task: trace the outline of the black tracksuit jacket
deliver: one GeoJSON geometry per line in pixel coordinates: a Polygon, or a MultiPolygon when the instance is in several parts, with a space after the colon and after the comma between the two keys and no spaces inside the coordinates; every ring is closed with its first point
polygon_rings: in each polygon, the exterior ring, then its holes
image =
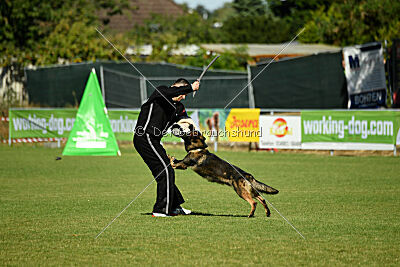
{"type": "Polygon", "coordinates": [[[166,132],[169,127],[183,117],[187,117],[184,105],[179,102],[174,102],[171,98],[181,95],[193,92],[191,85],[176,87],[159,86],[142,106],[135,129],[135,134],[140,134],[147,133],[155,137],[161,138],[166,132]]]}

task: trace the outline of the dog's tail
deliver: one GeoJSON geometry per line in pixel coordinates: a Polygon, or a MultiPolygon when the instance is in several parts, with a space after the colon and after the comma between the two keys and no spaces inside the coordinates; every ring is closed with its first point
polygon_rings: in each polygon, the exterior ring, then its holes
{"type": "Polygon", "coordinates": [[[252,182],[252,184],[255,188],[256,189],[260,192],[268,194],[277,194],[280,192],[276,189],[272,188],[272,187],[265,184],[255,179],[252,182]]]}

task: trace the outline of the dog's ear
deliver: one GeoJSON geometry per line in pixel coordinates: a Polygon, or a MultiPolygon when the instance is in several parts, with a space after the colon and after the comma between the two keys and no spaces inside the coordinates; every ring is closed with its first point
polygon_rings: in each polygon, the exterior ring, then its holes
{"type": "Polygon", "coordinates": [[[195,129],[193,124],[189,124],[189,129],[192,133],[194,130],[195,129]]]}
{"type": "Polygon", "coordinates": [[[177,124],[174,124],[171,128],[171,132],[174,136],[181,137],[182,137],[183,133],[183,129],[177,124]]]}

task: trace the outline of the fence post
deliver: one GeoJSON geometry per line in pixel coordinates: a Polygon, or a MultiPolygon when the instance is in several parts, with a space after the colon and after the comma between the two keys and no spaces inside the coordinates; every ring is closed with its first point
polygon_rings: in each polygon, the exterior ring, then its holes
{"type": "Polygon", "coordinates": [[[100,65],[100,79],[102,92],[103,98],[104,103],[106,103],[105,97],[105,93],[104,78],[104,72],[103,67],[104,66],[100,65]]]}
{"type": "Polygon", "coordinates": [[[142,104],[145,103],[146,99],[147,99],[147,95],[146,80],[144,77],[140,77],[140,90],[141,100],[142,104]]]}
{"type": "Polygon", "coordinates": [[[11,134],[11,130],[10,123],[11,123],[10,120],[8,125],[9,129],[9,138],[8,143],[9,141],[9,145],[10,147],[12,143],[11,134]]]}
{"type": "MultiPolygon", "coordinates": [[[[8,121],[9,135],[8,142],[10,147],[12,145],[11,130],[11,121],[10,116],[11,118],[10,114],[10,110],[9,108],[8,117],[8,121]]],[[[6,120],[7,122],[7,119],[6,120]]]]}
{"type": "Polygon", "coordinates": [[[249,108],[255,108],[255,105],[254,92],[251,80],[251,71],[250,66],[251,65],[247,64],[247,68],[248,82],[248,88],[249,104],[249,108]]]}

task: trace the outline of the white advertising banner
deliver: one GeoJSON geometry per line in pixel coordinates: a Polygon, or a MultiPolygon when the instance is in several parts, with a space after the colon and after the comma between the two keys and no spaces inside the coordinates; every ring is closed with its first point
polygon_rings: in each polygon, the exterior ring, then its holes
{"type": "Polygon", "coordinates": [[[261,135],[259,141],[259,148],[269,148],[292,149],[301,149],[301,116],[273,116],[261,115],[259,122],[261,135]]]}
{"type": "Polygon", "coordinates": [[[351,108],[363,108],[384,106],[386,103],[386,82],[382,43],[372,43],[370,44],[360,45],[343,48],[343,54],[345,66],[345,74],[347,82],[347,87],[351,103],[351,108]]]}

